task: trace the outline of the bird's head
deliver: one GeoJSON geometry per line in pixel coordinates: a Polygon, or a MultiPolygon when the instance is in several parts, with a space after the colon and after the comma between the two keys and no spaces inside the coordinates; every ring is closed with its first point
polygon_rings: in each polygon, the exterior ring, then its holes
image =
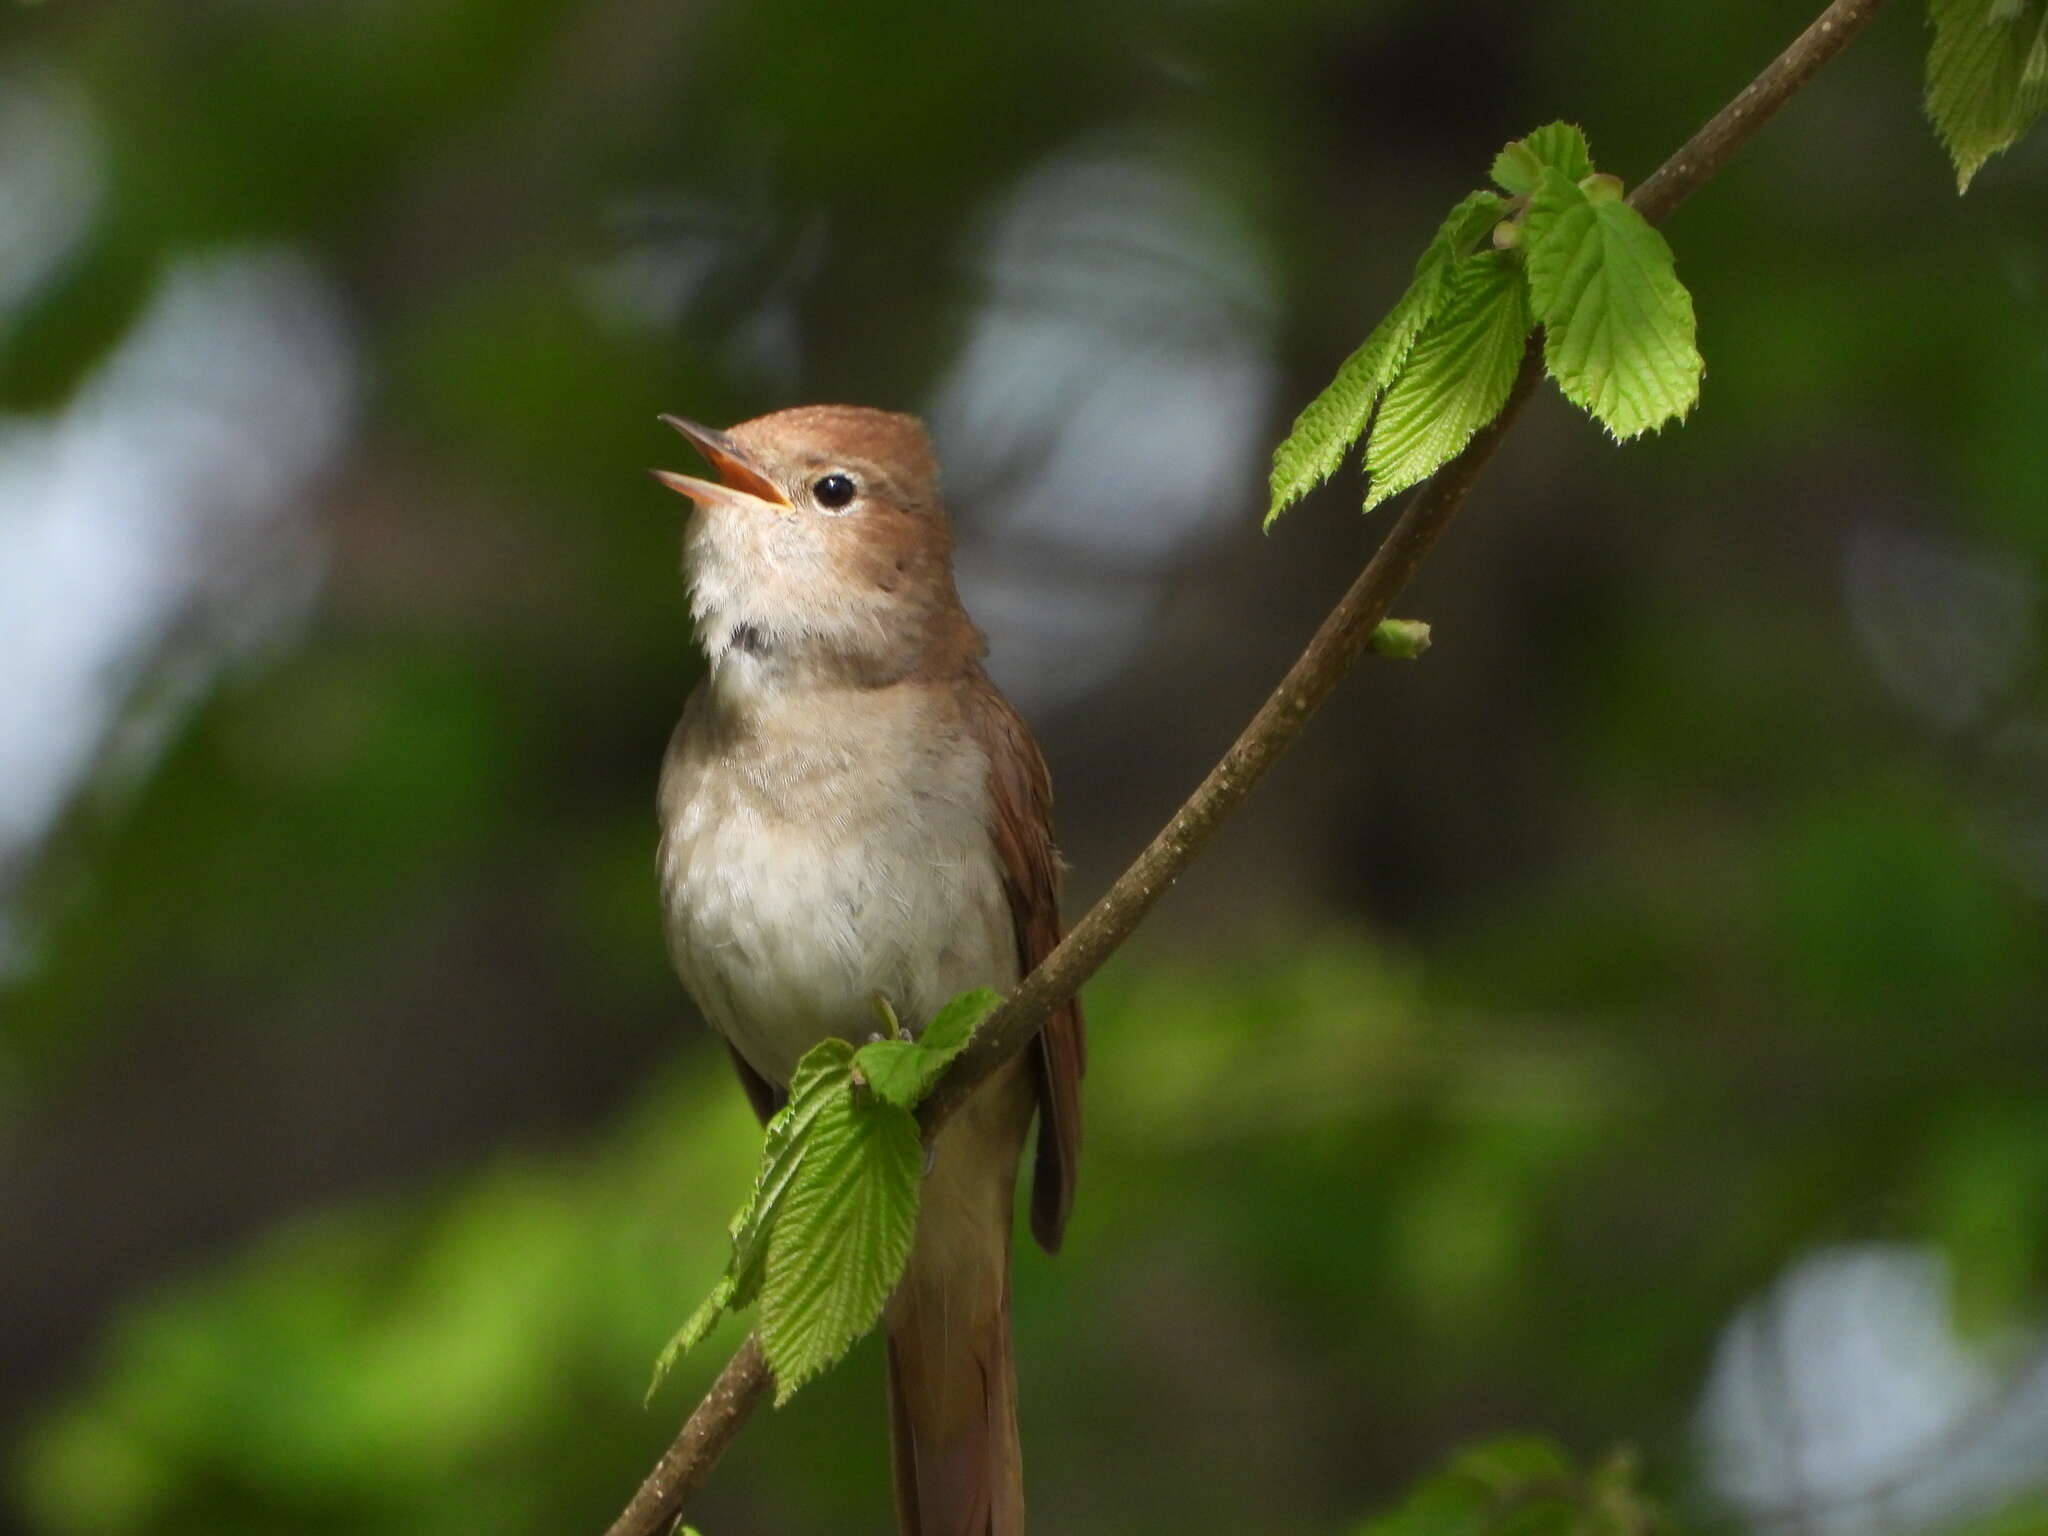
{"type": "Polygon", "coordinates": [[[694,502],[684,544],[694,614],[714,669],[731,661],[770,679],[841,681],[871,686],[954,665],[981,653],[981,639],[961,609],[952,576],[950,530],[938,497],[937,466],[923,423],[908,415],[848,406],[808,406],[772,413],[720,432],[674,416],[661,418],[693,444],[716,472],[716,481],[658,470],[654,478],[694,502]]]}

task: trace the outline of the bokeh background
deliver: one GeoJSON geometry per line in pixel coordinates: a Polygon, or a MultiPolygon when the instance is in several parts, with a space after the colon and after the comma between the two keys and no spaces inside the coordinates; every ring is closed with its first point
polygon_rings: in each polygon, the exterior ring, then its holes
{"type": "MultiPolygon", "coordinates": [[[[1359,518],[1352,472],[1260,536],[1269,447],[1391,300],[1436,220],[1508,138],[1559,115],[1585,124],[1602,167],[1640,178],[1806,23],[1813,0],[1658,6],[1567,0],[1068,0],[1037,6],[615,0],[6,0],[0,33],[0,1526],[35,1534],[595,1531],[616,1511],[736,1333],[640,1406],[654,1353],[718,1270],[758,1133],[663,958],[652,871],[655,764],[697,667],[677,576],[678,504],[639,470],[688,460],[657,411],[723,422],[804,400],[849,400],[924,412],[947,461],[968,599],[1053,763],[1074,908],[1100,891],[1228,741],[1387,524],[1359,518]]],[[[1020,1250],[1017,1305],[1031,1501],[1047,1531],[1340,1533],[1473,1436],[1538,1431],[1591,1458],[1624,1443],[1686,1522],[1828,1536],[1952,1527],[2029,1498],[2048,1468],[2048,660],[2048,135],[1995,163],[1963,201],[1917,109],[1923,18],[1899,3],[1671,226],[1711,372],[1691,423],[1621,451],[1553,398],[1533,410],[1401,609],[1436,625],[1421,663],[1367,666],[1096,985],[1083,1197],[1061,1259],[1020,1250]]],[[[742,1438],[695,1513],[711,1536],[887,1528],[879,1361],[872,1347],[742,1438]]]]}

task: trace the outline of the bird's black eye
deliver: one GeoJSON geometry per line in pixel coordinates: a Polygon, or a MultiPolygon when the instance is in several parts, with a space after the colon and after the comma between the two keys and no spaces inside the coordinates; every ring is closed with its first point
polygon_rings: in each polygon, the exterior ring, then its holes
{"type": "Polygon", "coordinates": [[[845,509],[857,495],[856,483],[846,474],[835,472],[821,477],[812,485],[812,494],[821,507],[831,510],[845,509]]]}

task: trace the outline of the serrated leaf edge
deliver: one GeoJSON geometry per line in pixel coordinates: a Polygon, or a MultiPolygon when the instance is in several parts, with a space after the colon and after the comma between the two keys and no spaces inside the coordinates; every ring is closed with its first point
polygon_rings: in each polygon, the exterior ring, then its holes
{"type": "Polygon", "coordinates": [[[650,1401],[679,1358],[709,1337],[723,1315],[744,1310],[759,1292],[769,1243],[780,1207],[803,1159],[805,1135],[834,1092],[849,1092],[854,1048],[843,1040],[827,1039],[805,1054],[792,1076],[790,1098],[765,1127],[762,1153],[747,1198],[727,1225],[731,1249],[725,1269],[713,1287],[659,1352],[644,1398],[650,1401]]]}
{"type": "Polygon", "coordinates": [[[776,1384],[777,1407],[837,1360],[874,1325],[902,1273],[915,1237],[922,1152],[914,1118],[900,1108],[877,1100],[857,1101],[849,1094],[841,1109],[850,1130],[844,1143],[816,1148],[804,1159],[769,1242],[760,1327],[763,1350],[776,1384]],[[835,1229],[829,1238],[819,1236],[818,1223],[829,1220],[835,1229]],[[891,1187],[901,1190],[902,1198],[892,1200],[891,1187]],[[850,1281],[858,1294],[846,1294],[850,1281]]]}
{"type": "MultiPolygon", "coordinates": [[[[1595,417],[1618,443],[1684,419],[1696,404],[1704,366],[1697,349],[1693,305],[1663,236],[1625,201],[1596,202],[1554,170],[1547,170],[1525,219],[1525,251],[1532,309],[1543,326],[1545,369],[1567,398],[1595,417]],[[1604,272],[1611,274],[1604,288],[1610,313],[1598,322],[1598,333],[1617,329],[1611,310],[1623,299],[1636,308],[1634,320],[1617,327],[1622,335],[1651,340],[1664,352],[1663,366],[1634,369],[1633,388],[1612,389],[1618,367],[1609,370],[1602,389],[1588,387],[1582,356],[1575,360],[1565,352],[1574,339],[1573,322],[1590,286],[1604,272]],[[1681,314],[1682,342],[1673,347],[1660,319],[1647,320],[1635,302],[1643,292],[1666,288],[1681,314]],[[1617,282],[1620,260],[1637,260],[1637,238],[1665,258],[1654,270],[1636,269],[1633,282],[1617,282]],[[1543,273],[1564,231],[1586,227],[1571,239],[1567,274],[1550,283],[1543,273]],[[1600,398],[1604,392],[1651,403],[1654,416],[1637,407],[1624,414],[1600,398]],[[1690,387],[1682,392],[1666,388],[1665,377],[1687,376],[1690,387]],[[1627,239],[1608,238],[1617,224],[1627,231],[1627,239]]],[[[1609,347],[1609,356],[1618,362],[1640,349],[1609,347]]],[[[1594,350],[1582,331],[1578,338],[1582,354],[1594,350]]]]}
{"type": "MultiPolygon", "coordinates": [[[[1419,482],[1454,457],[1507,401],[1530,326],[1526,290],[1517,264],[1505,254],[1488,251],[1464,259],[1447,282],[1447,295],[1429,329],[1416,342],[1400,378],[1393,383],[1365,450],[1371,482],[1363,510],[1369,511],[1419,482]],[[1464,404],[1462,421],[1438,444],[1397,470],[1381,454],[1387,447],[1388,414],[1402,400],[1404,387],[1418,393],[1427,389],[1434,399],[1417,404],[1416,422],[1442,421],[1447,395],[1477,380],[1483,391],[1464,404]],[[1416,369],[1432,344],[1454,349],[1442,385],[1424,383],[1416,369]],[[1467,324],[1454,320],[1459,300],[1450,295],[1457,282],[1473,282],[1473,312],[1467,324]],[[1454,345],[1449,332],[1458,323],[1468,333],[1454,345]]],[[[1397,429],[1404,439],[1428,430],[1427,426],[1397,429]]]]}
{"type": "Polygon", "coordinates": [[[1506,213],[1507,200],[1482,189],[1467,195],[1450,211],[1418,259],[1408,289],[1338,371],[1332,382],[1301,411],[1288,435],[1275,450],[1269,482],[1270,502],[1262,527],[1268,530],[1284,511],[1330,476],[1369,428],[1380,399],[1397,378],[1416,339],[1441,305],[1446,274],[1506,213]]]}

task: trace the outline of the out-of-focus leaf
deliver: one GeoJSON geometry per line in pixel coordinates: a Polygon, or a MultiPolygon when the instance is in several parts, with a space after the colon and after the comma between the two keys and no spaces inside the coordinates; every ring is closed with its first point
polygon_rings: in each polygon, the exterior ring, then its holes
{"type": "Polygon", "coordinates": [[[1538,1437],[1514,1436],[1479,1443],[1457,1452],[1442,1470],[1417,1483],[1401,1506],[1356,1528],[1353,1536],[1644,1536],[1664,1524],[1664,1515],[1637,1487],[1635,1459],[1623,1453],[1612,1456],[1590,1474],[1583,1473],[1556,1443],[1538,1437]]]}
{"type": "Polygon", "coordinates": [[[2048,107],[2048,0],[1930,0],[1929,15],[1935,33],[1927,59],[1925,108],[1955,166],[1959,193],[1965,191],[1988,158],[2012,145],[2048,107]]]}

